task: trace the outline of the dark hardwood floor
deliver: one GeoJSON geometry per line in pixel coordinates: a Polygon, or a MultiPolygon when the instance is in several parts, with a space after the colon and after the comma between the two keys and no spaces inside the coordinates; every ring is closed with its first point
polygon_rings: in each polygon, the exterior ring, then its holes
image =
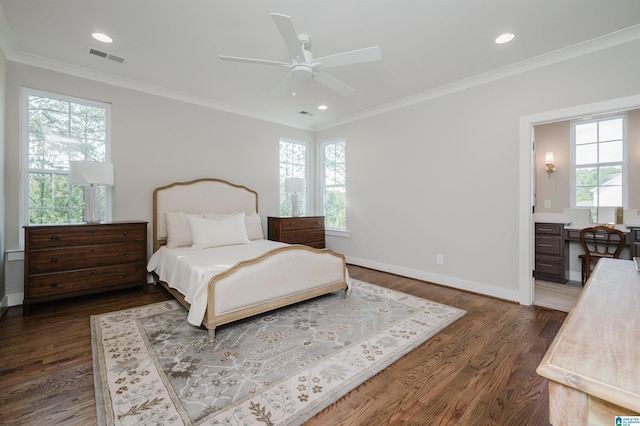
{"type": "MultiPolygon", "coordinates": [[[[350,265],[350,275],[355,278],[467,310],[465,316],[309,420],[308,425],[535,425],[548,425],[548,387],[546,381],[534,372],[566,316],[563,312],[521,306],[516,304],[350,265]]],[[[163,289],[144,294],[132,289],[33,306],[31,316],[23,317],[21,307],[11,307],[0,323],[0,425],[94,425],[96,420],[89,319],[91,315],[152,303],[171,298],[163,289]]]]}

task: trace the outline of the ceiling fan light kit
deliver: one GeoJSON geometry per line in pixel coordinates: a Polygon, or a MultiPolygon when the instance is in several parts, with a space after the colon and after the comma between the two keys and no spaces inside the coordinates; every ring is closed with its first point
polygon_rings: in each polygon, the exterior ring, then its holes
{"type": "Polygon", "coordinates": [[[283,66],[289,68],[290,72],[284,80],[277,87],[283,89],[291,79],[300,80],[313,80],[346,97],[355,91],[352,87],[322,71],[323,69],[381,60],[381,52],[378,46],[344,52],[315,59],[310,51],[311,41],[308,34],[298,34],[290,17],[282,14],[272,13],[271,15],[278,29],[288,48],[292,58],[290,62],[286,62],[231,56],[219,55],[219,59],[223,61],[237,62],[254,64],[283,66]]]}

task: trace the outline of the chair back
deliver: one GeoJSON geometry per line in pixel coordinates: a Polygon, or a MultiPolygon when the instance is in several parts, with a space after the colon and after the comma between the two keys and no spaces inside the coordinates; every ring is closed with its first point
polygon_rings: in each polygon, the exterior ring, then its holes
{"type": "Polygon", "coordinates": [[[587,265],[589,264],[590,257],[600,258],[604,257],[611,258],[619,258],[621,252],[625,243],[625,233],[619,230],[605,226],[597,226],[582,229],[580,233],[580,240],[586,257],[587,265]]]}

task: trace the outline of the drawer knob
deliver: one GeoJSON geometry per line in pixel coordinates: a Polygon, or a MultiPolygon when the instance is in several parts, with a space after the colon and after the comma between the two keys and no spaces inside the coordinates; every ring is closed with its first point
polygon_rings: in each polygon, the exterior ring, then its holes
{"type": "Polygon", "coordinates": [[[50,241],[58,241],[58,237],[57,235],[53,235],[50,237],[50,241]]]}
{"type": "Polygon", "coordinates": [[[129,232],[128,231],[124,231],[123,234],[124,236],[128,236],[129,234],[129,232]]]}
{"type": "Polygon", "coordinates": [[[126,273],[123,273],[123,278],[127,278],[129,277],[129,273],[128,272],[124,272],[126,273]]]}
{"type": "Polygon", "coordinates": [[[57,258],[51,258],[50,262],[53,264],[57,263],[58,259],[57,261],[57,258]]]}
{"type": "Polygon", "coordinates": [[[124,251],[123,254],[123,256],[128,256],[129,255],[128,251],[124,251]]]}
{"type": "Polygon", "coordinates": [[[59,285],[55,282],[54,282],[50,284],[50,285],[51,288],[55,288],[59,285]]]}

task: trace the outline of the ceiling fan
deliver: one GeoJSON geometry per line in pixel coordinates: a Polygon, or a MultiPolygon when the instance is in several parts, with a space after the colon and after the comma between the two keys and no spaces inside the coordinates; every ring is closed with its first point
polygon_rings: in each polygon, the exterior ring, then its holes
{"type": "Polygon", "coordinates": [[[219,59],[224,61],[281,66],[291,70],[284,80],[277,86],[276,91],[281,91],[285,89],[291,79],[304,80],[313,79],[334,91],[345,96],[353,93],[355,89],[328,74],[323,71],[324,69],[366,62],[381,60],[381,52],[378,46],[371,47],[349,51],[314,59],[310,50],[310,37],[305,34],[298,34],[290,17],[282,14],[270,13],[291,54],[292,58],[290,62],[286,62],[238,57],[219,55],[219,59]]]}

